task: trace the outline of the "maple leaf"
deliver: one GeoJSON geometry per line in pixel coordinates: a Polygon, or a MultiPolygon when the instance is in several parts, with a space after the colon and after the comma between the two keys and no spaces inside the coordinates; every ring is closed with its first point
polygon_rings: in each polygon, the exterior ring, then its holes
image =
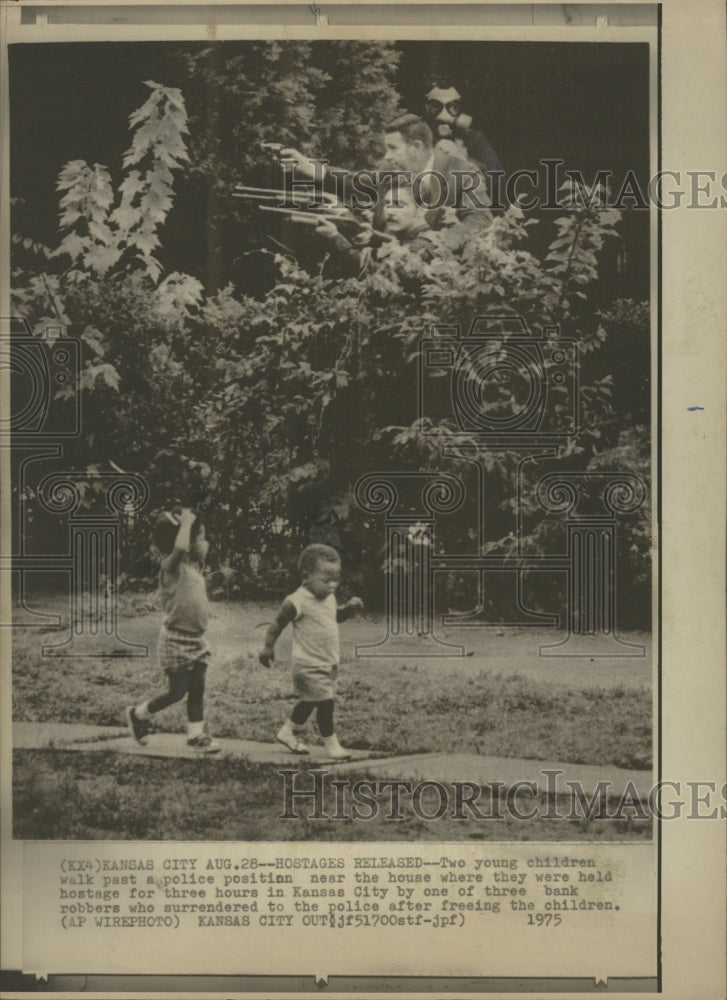
{"type": "Polygon", "coordinates": [[[160,241],[153,230],[145,230],[132,233],[128,239],[128,244],[137,248],[144,257],[150,255],[153,250],[160,245],[160,241]]]}
{"type": "Polygon", "coordinates": [[[195,307],[199,305],[203,296],[203,286],[196,278],[177,272],[173,272],[158,286],[157,311],[162,315],[180,311],[187,312],[190,307],[195,307]]]}
{"type": "Polygon", "coordinates": [[[96,328],[92,326],[87,326],[84,330],[81,336],[84,342],[89,345],[93,351],[98,357],[102,357],[105,353],[107,348],[107,344],[105,336],[96,328]]]}
{"type": "Polygon", "coordinates": [[[119,247],[109,247],[96,244],[86,252],[83,259],[86,266],[100,276],[104,276],[108,271],[118,260],[122,252],[119,247]]]}
{"type": "Polygon", "coordinates": [[[119,391],[120,381],[120,377],[115,367],[109,363],[99,363],[93,362],[81,372],[79,383],[81,389],[94,390],[99,379],[109,387],[116,391],[119,391]]]}
{"type": "Polygon", "coordinates": [[[51,257],[55,258],[64,254],[68,254],[74,262],[84,251],[89,242],[74,232],[70,232],[64,238],[57,248],[51,252],[51,257]]]}

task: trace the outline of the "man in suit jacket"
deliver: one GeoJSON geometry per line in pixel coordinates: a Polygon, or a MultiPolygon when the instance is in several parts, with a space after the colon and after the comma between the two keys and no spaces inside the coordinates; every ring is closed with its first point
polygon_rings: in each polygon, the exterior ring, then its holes
{"type": "Polygon", "coordinates": [[[447,143],[435,148],[431,129],[423,119],[413,114],[404,114],[391,121],[385,128],[385,158],[376,169],[356,172],[335,169],[309,158],[292,148],[281,150],[280,157],[287,167],[328,187],[333,183],[341,201],[361,207],[374,207],[374,228],[384,229],[383,192],[401,174],[403,183],[411,186],[415,200],[426,209],[426,220],[431,229],[438,229],[444,225],[448,209],[454,209],[458,219],[472,232],[488,227],[492,220],[486,181],[481,171],[471,162],[457,155],[447,143]]]}
{"type": "MultiPolygon", "coordinates": [[[[434,146],[432,131],[424,120],[412,114],[405,114],[395,119],[385,127],[385,160],[379,167],[379,176],[389,171],[403,171],[412,185],[414,197],[426,210],[426,220],[431,229],[440,229],[444,223],[447,208],[455,210],[458,220],[474,231],[489,226],[492,220],[486,183],[483,175],[471,162],[459,156],[446,144],[434,146]]],[[[381,198],[375,209],[375,217],[381,213],[381,198]]]]}

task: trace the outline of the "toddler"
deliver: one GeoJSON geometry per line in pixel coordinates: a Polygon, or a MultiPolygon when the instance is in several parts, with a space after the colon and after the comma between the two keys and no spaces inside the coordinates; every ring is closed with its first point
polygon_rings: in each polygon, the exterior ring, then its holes
{"type": "Polygon", "coordinates": [[[155,525],[154,540],[163,556],[159,580],[161,598],[164,616],[158,643],[159,662],[166,675],[168,688],[135,707],[126,708],[126,716],[130,731],[136,741],[143,744],[150,729],[152,716],[187,695],[188,736],[187,747],[203,753],[217,753],[221,747],[205,733],[203,704],[207,664],[211,652],[205,636],[209,615],[209,610],[203,568],[209,547],[204,526],[190,509],[175,508],[174,512],[160,515],[155,525]]]}
{"type": "Polygon", "coordinates": [[[275,620],[268,630],[264,648],[259,657],[261,663],[268,668],[274,661],[274,647],[277,639],[287,624],[293,623],[292,659],[294,691],[299,699],[291,714],[277,734],[277,739],[295,754],[308,754],[309,750],[296,734],[294,727],[302,727],[315,708],[326,754],[333,759],[346,759],[351,755],[339,744],[334,725],[334,701],[339,659],[339,636],[338,623],[352,616],[364,603],[356,596],[339,608],[334,595],[340,581],[341,565],[337,551],[328,545],[312,544],[303,551],[298,562],[303,584],[285,599],[275,620]]]}

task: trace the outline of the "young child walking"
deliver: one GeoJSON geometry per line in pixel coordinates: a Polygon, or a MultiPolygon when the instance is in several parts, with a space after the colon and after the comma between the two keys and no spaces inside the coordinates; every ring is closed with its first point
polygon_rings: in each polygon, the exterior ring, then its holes
{"type": "Polygon", "coordinates": [[[315,708],[326,754],[333,759],[346,759],[351,755],[339,744],[334,725],[334,702],[339,660],[339,623],[352,616],[364,603],[356,596],[339,608],[334,595],[340,581],[341,563],[337,551],[328,545],[312,544],[301,553],[298,563],[302,585],[285,599],[275,620],[267,632],[264,648],[259,657],[261,663],[268,668],[274,661],[274,646],[281,632],[291,622],[293,627],[292,658],[294,690],[298,700],[291,714],[277,734],[277,739],[295,754],[308,754],[309,750],[296,734],[295,727],[302,727],[315,708]]]}
{"type": "Polygon", "coordinates": [[[187,696],[188,737],[186,746],[202,753],[217,753],[221,748],[204,730],[204,697],[206,669],[211,652],[205,636],[209,615],[209,610],[203,569],[209,546],[204,526],[191,510],[176,508],[174,512],[160,515],[154,527],[154,540],[163,556],[159,578],[160,592],[164,616],[158,643],[159,662],[166,675],[168,687],[135,707],[127,707],[126,714],[129,729],[135,740],[142,744],[151,728],[151,718],[158,712],[187,696]]]}

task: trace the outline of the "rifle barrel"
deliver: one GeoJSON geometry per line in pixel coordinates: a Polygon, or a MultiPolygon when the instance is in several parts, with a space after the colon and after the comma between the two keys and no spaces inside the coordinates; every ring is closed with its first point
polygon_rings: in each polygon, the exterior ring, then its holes
{"type": "Polygon", "coordinates": [[[310,204],[323,204],[331,208],[340,207],[345,209],[336,196],[326,192],[287,191],[279,188],[264,188],[237,184],[233,190],[233,197],[251,200],[258,200],[267,201],[279,199],[284,203],[293,199],[310,204]]]}

